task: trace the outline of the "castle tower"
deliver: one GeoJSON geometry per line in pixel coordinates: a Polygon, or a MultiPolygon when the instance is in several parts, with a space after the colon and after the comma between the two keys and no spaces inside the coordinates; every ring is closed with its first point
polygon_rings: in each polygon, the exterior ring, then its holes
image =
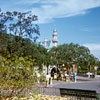
{"type": "Polygon", "coordinates": [[[47,48],[47,39],[45,37],[44,42],[44,47],[47,48]]]}
{"type": "Polygon", "coordinates": [[[54,45],[54,47],[57,47],[58,42],[57,37],[57,33],[56,29],[54,29],[53,34],[53,40],[52,41],[54,45]]]}

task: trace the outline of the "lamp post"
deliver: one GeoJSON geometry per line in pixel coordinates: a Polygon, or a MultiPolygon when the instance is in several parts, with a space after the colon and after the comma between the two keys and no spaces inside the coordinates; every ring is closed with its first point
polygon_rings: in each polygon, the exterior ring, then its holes
{"type": "Polygon", "coordinates": [[[95,68],[95,78],[96,78],[98,66],[93,67],[95,68]]]}
{"type": "Polygon", "coordinates": [[[76,64],[73,64],[73,74],[74,72],[73,77],[76,83],[76,76],[77,72],[76,68],[76,64]]]}

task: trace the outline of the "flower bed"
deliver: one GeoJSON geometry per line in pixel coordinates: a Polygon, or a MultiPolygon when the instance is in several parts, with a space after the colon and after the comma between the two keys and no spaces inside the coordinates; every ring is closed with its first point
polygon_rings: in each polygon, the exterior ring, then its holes
{"type": "MultiPolygon", "coordinates": [[[[55,96],[42,95],[34,95],[36,96],[32,96],[20,98],[15,97],[11,100],[74,100],[71,98],[67,98],[55,96]]],[[[7,100],[9,100],[8,98],[7,100]]]]}

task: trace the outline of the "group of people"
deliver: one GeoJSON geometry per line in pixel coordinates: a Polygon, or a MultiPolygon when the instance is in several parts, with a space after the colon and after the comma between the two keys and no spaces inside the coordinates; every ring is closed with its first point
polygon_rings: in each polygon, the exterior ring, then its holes
{"type": "Polygon", "coordinates": [[[52,79],[65,81],[68,82],[76,82],[76,73],[73,73],[69,75],[69,73],[68,75],[66,71],[63,75],[63,73],[59,75],[60,74],[55,73],[53,76],[50,74],[46,75],[46,83],[47,87],[48,85],[52,85],[52,79]]]}
{"type": "Polygon", "coordinates": [[[61,74],[61,80],[65,80],[66,82],[75,81],[76,81],[76,73],[69,74],[65,73],[66,74],[61,74]]]}

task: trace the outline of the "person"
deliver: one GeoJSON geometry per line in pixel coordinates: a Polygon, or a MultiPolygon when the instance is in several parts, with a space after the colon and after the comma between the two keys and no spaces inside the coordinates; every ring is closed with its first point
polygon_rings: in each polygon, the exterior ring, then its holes
{"type": "Polygon", "coordinates": [[[63,81],[63,74],[61,74],[61,78],[63,81]]]}
{"type": "Polygon", "coordinates": [[[73,78],[75,82],[75,74],[73,72],[73,78]]]}
{"type": "Polygon", "coordinates": [[[70,81],[72,81],[72,78],[70,74],[70,81]]]}
{"type": "Polygon", "coordinates": [[[50,79],[50,85],[52,85],[52,76],[50,79]]]}
{"type": "Polygon", "coordinates": [[[54,79],[57,79],[57,73],[54,73],[54,79]]]}
{"type": "Polygon", "coordinates": [[[49,83],[50,77],[50,75],[46,75],[46,87],[48,87],[48,86],[50,82],[49,83]]]}
{"type": "Polygon", "coordinates": [[[67,76],[67,72],[65,72],[65,81],[66,81],[68,74],[67,76]]]}
{"type": "Polygon", "coordinates": [[[73,76],[74,81],[76,82],[76,73],[74,73],[73,76]]]}
{"type": "Polygon", "coordinates": [[[38,74],[37,72],[37,82],[40,83],[40,77],[39,79],[40,75],[39,72],[38,74]]]}

